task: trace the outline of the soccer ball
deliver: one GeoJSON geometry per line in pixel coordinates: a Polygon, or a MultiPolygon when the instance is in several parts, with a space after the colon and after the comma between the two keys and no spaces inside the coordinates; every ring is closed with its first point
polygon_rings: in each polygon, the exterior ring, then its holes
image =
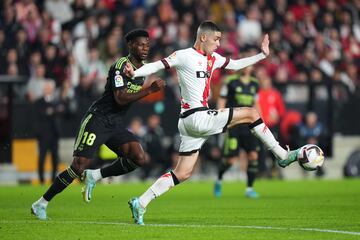
{"type": "Polygon", "coordinates": [[[297,159],[300,166],[304,169],[308,171],[312,171],[317,169],[317,168],[321,167],[324,161],[324,156],[323,152],[319,146],[312,144],[308,144],[301,147],[301,148],[298,154],[297,159]]]}

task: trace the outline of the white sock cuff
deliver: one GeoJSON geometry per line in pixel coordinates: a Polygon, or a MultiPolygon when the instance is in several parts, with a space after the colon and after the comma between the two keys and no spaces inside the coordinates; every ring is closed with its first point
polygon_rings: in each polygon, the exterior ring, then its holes
{"type": "Polygon", "coordinates": [[[103,178],[101,174],[101,170],[100,169],[96,169],[94,170],[90,170],[90,172],[95,181],[98,181],[103,178]]]}

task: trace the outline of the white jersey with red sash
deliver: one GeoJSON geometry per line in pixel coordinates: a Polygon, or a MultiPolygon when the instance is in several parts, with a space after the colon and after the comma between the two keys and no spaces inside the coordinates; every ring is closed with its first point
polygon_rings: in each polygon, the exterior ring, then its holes
{"type": "Polygon", "coordinates": [[[210,84],[213,71],[217,68],[225,68],[230,60],[216,53],[207,56],[193,48],[189,48],[177,51],[168,57],[161,60],[166,68],[175,68],[179,79],[180,90],[181,94],[181,113],[193,108],[204,107],[208,107],[208,98],[210,94],[210,84]]]}

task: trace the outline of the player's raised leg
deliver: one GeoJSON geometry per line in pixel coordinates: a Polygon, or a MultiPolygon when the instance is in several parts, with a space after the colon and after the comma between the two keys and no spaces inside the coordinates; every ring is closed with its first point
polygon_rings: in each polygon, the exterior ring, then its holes
{"type": "Polygon", "coordinates": [[[245,107],[239,108],[234,108],[233,117],[228,127],[231,128],[231,127],[241,123],[250,123],[249,127],[252,133],[265,144],[266,147],[275,155],[278,160],[278,164],[282,167],[286,167],[296,160],[297,152],[298,154],[299,149],[294,150],[292,151],[288,151],[281,147],[271,132],[262,120],[258,112],[255,108],[245,107]]]}
{"type": "Polygon", "coordinates": [[[188,179],[192,174],[194,170],[194,167],[198,157],[198,151],[189,155],[180,155],[178,163],[174,170],[166,173],[156,180],[154,184],[149,188],[138,198],[132,198],[129,202],[129,206],[131,210],[135,223],[140,225],[144,224],[143,218],[147,205],[154,199],[158,197],[166,192],[176,185],[188,179]]]}

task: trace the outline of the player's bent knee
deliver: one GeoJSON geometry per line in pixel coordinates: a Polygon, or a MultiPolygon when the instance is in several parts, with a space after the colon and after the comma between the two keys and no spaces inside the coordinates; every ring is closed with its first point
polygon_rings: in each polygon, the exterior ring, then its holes
{"type": "Polygon", "coordinates": [[[185,181],[191,177],[192,173],[192,171],[186,172],[178,172],[174,171],[174,173],[179,181],[181,182],[185,181]]]}
{"type": "Polygon", "coordinates": [[[251,120],[251,122],[254,122],[260,118],[260,114],[258,112],[255,108],[250,108],[248,109],[249,113],[249,117],[251,120]]]}
{"type": "Polygon", "coordinates": [[[91,160],[91,159],[83,157],[74,157],[73,161],[71,165],[74,170],[75,170],[78,175],[80,175],[85,171],[83,170],[87,169],[90,164],[91,160]]]}
{"type": "Polygon", "coordinates": [[[146,162],[146,157],[144,152],[137,152],[137,153],[133,155],[131,160],[133,160],[134,161],[136,165],[140,166],[144,166],[145,165],[147,161],[146,162]]]}
{"type": "Polygon", "coordinates": [[[254,122],[261,117],[260,116],[260,115],[256,109],[251,107],[236,107],[238,108],[233,108],[233,117],[232,124],[229,125],[232,125],[242,123],[250,123],[254,122]]]}

